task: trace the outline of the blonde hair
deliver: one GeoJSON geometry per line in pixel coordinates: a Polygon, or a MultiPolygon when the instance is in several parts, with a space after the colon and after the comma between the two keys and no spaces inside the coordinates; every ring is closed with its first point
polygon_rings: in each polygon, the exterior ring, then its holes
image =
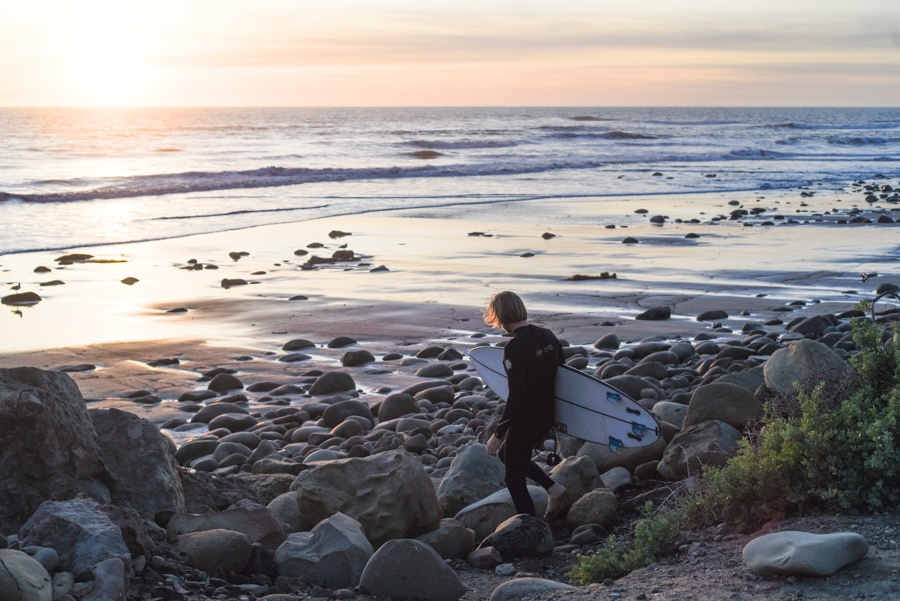
{"type": "Polygon", "coordinates": [[[504,291],[493,295],[483,313],[484,322],[488,325],[499,328],[505,329],[504,326],[528,320],[527,319],[527,310],[522,300],[516,293],[509,291],[504,291]]]}

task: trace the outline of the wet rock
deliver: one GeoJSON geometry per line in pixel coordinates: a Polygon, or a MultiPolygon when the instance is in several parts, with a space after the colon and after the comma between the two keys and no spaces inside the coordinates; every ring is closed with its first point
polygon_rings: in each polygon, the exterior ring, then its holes
{"type": "Polygon", "coordinates": [[[354,367],[363,365],[367,363],[374,362],[375,358],[370,351],[363,349],[358,350],[349,351],[341,357],[341,364],[345,367],[354,367]]]}
{"type": "Polygon", "coordinates": [[[331,394],[353,390],[357,387],[351,375],[345,372],[334,371],[327,372],[318,377],[309,390],[309,394],[316,396],[331,394]]]}
{"type": "Polygon", "coordinates": [[[26,306],[35,305],[43,299],[39,295],[33,292],[28,291],[26,292],[16,293],[0,298],[0,303],[12,306],[26,306]]]}
{"type": "Polygon", "coordinates": [[[647,320],[651,321],[666,320],[672,317],[672,310],[670,307],[662,306],[651,308],[635,316],[635,320],[647,320]]]}
{"type": "Polygon", "coordinates": [[[207,386],[208,389],[222,394],[232,390],[239,390],[244,388],[244,387],[241,381],[233,375],[225,373],[219,373],[213,377],[207,386]]]}

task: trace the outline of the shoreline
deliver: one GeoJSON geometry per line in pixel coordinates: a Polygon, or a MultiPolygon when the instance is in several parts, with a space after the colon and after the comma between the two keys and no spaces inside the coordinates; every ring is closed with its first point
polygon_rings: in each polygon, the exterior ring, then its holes
{"type": "MultiPolygon", "coordinates": [[[[73,374],[89,398],[112,397],[126,389],[151,388],[173,392],[173,379],[183,389],[191,379],[133,365],[179,352],[201,356],[197,364],[211,365],[242,355],[266,357],[291,338],[309,338],[319,346],[336,336],[350,336],[377,355],[429,344],[456,345],[464,354],[473,334],[492,334],[481,321],[481,310],[492,293],[505,289],[517,290],[533,312],[533,321],[548,326],[572,345],[589,346],[606,333],[615,333],[626,345],[647,338],[689,338],[704,332],[723,339],[740,337],[743,323],[847,310],[897,273],[896,224],[838,224],[846,212],[860,208],[847,194],[762,198],[767,190],[736,199],[732,193],[687,194],[661,206],[658,197],[589,198],[411,209],[257,227],[163,241],[90,249],[99,261],[58,266],[59,253],[27,253],[0,257],[0,278],[40,292],[44,300],[32,307],[4,307],[0,325],[5,331],[0,366],[58,367],[88,362],[102,366],[93,375],[73,374]],[[635,321],[635,314],[658,305],[672,308],[673,317],[664,321],[635,321]],[[695,318],[709,309],[727,312],[718,329],[695,318]],[[328,258],[340,250],[353,258],[302,268],[311,256],[328,258]],[[758,207],[767,209],[738,220],[727,219],[730,210],[758,207]],[[783,211],[782,225],[761,225],[783,211]],[[223,287],[222,280],[244,280],[246,284],[223,287]],[[51,268],[49,273],[32,273],[39,264],[51,268]],[[860,273],[880,272],[863,283],[860,273]],[[56,278],[64,285],[38,286],[56,278]],[[139,280],[131,285],[121,283],[127,276],[139,280]],[[628,237],[639,239],[637,244],[622,243],[628,237]]],[[[324,353],[312,362],[327,368],[339,366],[339,355],[324,353]]]]}

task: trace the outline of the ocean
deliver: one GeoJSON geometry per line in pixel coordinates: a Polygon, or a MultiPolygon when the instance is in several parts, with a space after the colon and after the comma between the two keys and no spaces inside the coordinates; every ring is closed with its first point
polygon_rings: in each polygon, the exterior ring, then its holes
{"type": "Polygon", "coordinates": [[[86,109],[0,108],[0,224],[0,254],[76,248],[186,236],[253,226],[383,210],[571,197],[617,197],[798,188],[840,190],[848,182],[880,175],[900,177],[900,108],[210,108],[86,109]]]}

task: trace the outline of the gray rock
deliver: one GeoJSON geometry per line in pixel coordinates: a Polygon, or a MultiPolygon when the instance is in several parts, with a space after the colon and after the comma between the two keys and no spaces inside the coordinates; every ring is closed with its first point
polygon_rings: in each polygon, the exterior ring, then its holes
{"type": "Polygon", "coordinates": [[[671,318],[672,314],[672,310],[670,307],[662,306],[651,308],[635,316],[635,320],[665,320],[671,318]]]}
{"type": "Polygon", "coordinates": [[[176,514],[171,517],[166,528],[169,538],[175,538],[185,534],[221,529],[238,532],[247,536],[252,543],[260,543],[266,550],[274,551],[286,538],[281,522],[266,508],[258,505],[252,506],[236,506],[220,512],[201,514],[176,514]]]}
{"type": "Polygon", "coordinates": [[[555,545],[552,532],[548,523],[544,520],[528,514],[518,514],[501,523],[493,532],[480,543],[479,548],[492,547],[498,551],[505,561],[519,557],[532,557],[548,555],[553,549],[555,545]]]}
{"type": "Polygon", "coordinates": [[[551,470],[550,475],[553,480],[564,487],[567,491],[559,510],[559,515],[565,515],[573,503],[583,495],[603,485],[598,471],[594,463],[588,457],[580,456],[566,458],[551,470]]]}
{"type": "Polygon", "coordinates": [[[331,394],[353,390],[355,389],[356,385],[351,375],[344,372],[334,371],[327,372],[318,377],[309,390],[310,395],[317,396],[331,394]]]}
{"type": "Polygon", "coordinates": [[[502,555],[492,547],[486,547],[484,548],[474,549],[466,558],[469,565],[477,569],[483,569],[488,570],[493,569],[500,565],[503,561],[502,555]]]}
{"type": "Polygon", "coordinates": [[[19,541],[24,546],[35,545],[51,547],[59,553],[62,568],[76,574],[93,569],[98,563],[116,557],[130,567],[131,557],[120,528],[102,511],[94,500],[87,498],[76,498],[68,501],[45,501],[19,531],[19,541]]]}
{"type": "Polygon", "coordinates": [[[320,463],[298,475],[291,487],[297,494],[298,509],[315,524],[340,511],[361,523],[368,539],[377,547],[390,539],[413,537],[435,529],[439,526],[442,514],[433,485],[421,462],[403,449],[360,458],[339,459],[326,463],[320,463]]]}
{"type": "Polygon", "coordinates": [[[384,422],[411,414],[419,414],[419,407],[411,395],[404,393],[397,393],[387,396],[381,403],[378,410],[378,420],[384,422]]]}
{"type": "Polygon", "coordinates": [[[43,501],[72,499],[78,491],[113,486],[114,478],[106,468],[84,400],[74,381],[64,373],[28,368],[0,369],[0,453],[0,532],[15,532],[35,511],[43,501]]]}
{"type": "Polygon", "coordinates": [[[808,390],[821,382],[837,384],[852,379],[854,375],[853,370],[840,355],[826,345],[812,340],[803,339],[773,353],[764,365],[765,384],[770,389],[779,394],[792,397],[796,394],[795,383],[802,389],[808,390]]]}
{"type": "Polygon", "coordinates": [[[417,376],[425,378],[446,378],[453,375],[453,370],[449,365],[442,363],[432,363],[421,368],[416,371],[417,376]]]}
{"type": "Polygon", "coordinates": [[[4,601],[51,601],[53,593],[50,575],[40,563],[25,553],[17,550],[7,549],[0,549],[0,598],[4,601]]]}
{"type": "Polygon", "coordinates": [[[750,571],[758,575],[807,576],[830,576],[845,566],[863,559],[867,554],[869,545],[865,538],[855,533],[846,532],[827,534],[817,534],[795,531],[786,531],[764,535],[749,542],[744,548],[742,553],[744,561],[750,571]]]}
{"type": "Polygon", "coordinates": [[[500,459],[488,455],[483,444],[471,443],[459,449],[449,468],[437,489],[437,496],[444,514],[450,516],[455,515],[463,508],[505,487],[504,480],[505,469],[500,459]]]}
{"type": "Polygon", "coordinates": [[[490,597],[490,601],[518,601],[531,598],[537,598],[547,593],[551,593],[555,591],[575,590],[575,587],[556,581],[531,577],[524,577],[507,581],[497,587],[492,593],[490,597]]]}
{"type": "Polygon", "coordinates": [[[734,384],[742,387],[754,393],[765,383],[764,370],[764,365],[758,365],[752,368],[726,374],[716,379],[716,382],[734,384]]]}
{"type": "Polygon", "coordinates": [[[663,456],[656,467],[659,474],[670,480],[680,480],[702,472],[703,467],[710,466],[722,467],[736,453],[741,436],[740,432],[725,422],[714,420],[704,422],[686,429],[675,436],[667,447],[663,456]]]}
{"type": "Polygon", "coordinates": [[[180,535],[174,548],[175,553],[184,560],[187,564],[196,569],[207,571],[218,569],[225,573],[240,572],[244,570],[250,557],[252,547],[252,543],[249,537],[243,533],[231,530],[217,528],[180,535]]]}
{"type": "Polygon", "coordinates": [[[93,577],[93,587],[90,593],[82,601],[125,601],[128,587],[125,565],[120,558],[110,558],[100,563],[92,569],[93,577]]]}
{"type": "Polygon", "coordinates": [[[717,420],[727,423],[737,429],[742,430],[748,423],[761,417],[763,412],[763,405],[754,395],[751,391],[738,385],[716,381],[711,383],[699,386],[694,392],[689,403],[682,427],[686,428],[706,421],[717,420]]]}
{"type": "Polygon", "coordinates": [[[360,583],[360,591],[380,597],[392,599],[403,598],[411,598],[423,601],[457,601],[467,592],[467,588],[460,580],[458,576],[431,547],[419,541],[409,539],[389,540],[371,558],[363,571],[360,583]]]}
{"type": "Polygon", "coordinates": [[[618,501],[616,496],[613,492],[603,489],[597,489],[579,498],[572,506],[568,512],[566,522],[568,527],[573,530],[587,524],[598,524],[604,527],[610,525],[616,514],[618,507],[618,501]]]}
{"type": "Polygon", "coordinates": [[[278,575],[297,578],[307,583],[332,589],[358,586],[364,568],[374,552],[374,548],[366,538],[360,523],[352,518],[342,513],[337,513],[319,523],[311,532],[291,534],[275,552],[274,559],[278,567],[278,575]]]}
{"type": "Polygon", "coordinates": [[[682,429],[688,406],[679,403],[668,401],[658,401],[652,408],[651,413],[660,421],[664,421],[682,429]]]}
{"type": "Polygon", "coordinates": [[[374,423],[375,419],[367,404],[357,400],[343,400],[328,406],[325,410],[322,417],[323,425],[327,428],[335,428],[351,416],[355,416],[363,418],[370,424],[374,423]]]}
{"type": "Polygon", "coordinates": [[[235,403],[221,401],[205,406],[192,416],[191,423],[204,423],[209,424],[211,420],[218,416],[231,413],[234,414],[249,414],[248,409],[235,403]]]}
{"type": "MultiPolygon", "coordinates": [[[[514,504],[508,490],[504,488],[483,499],[461,509],[455,517],[462,525],[474,531],[476,540],[482,540],[492,533],[503,522],[517,514],[514,504]]],[[[528,485],[527,489],[534,503],[536,513],[541,516],[545,511],[548,499],[547,493],[541,486],[528,485]]]]}
{"type": "Polygon", "coordinates": [[[174,458],[174,445],[169,438],[162,435],[152,423],[133,414],[113,408],[108,410],[90,410],[89,414],[95,429],[105,464],[114,472],[118,480],[112,491],[112,499],[114,503],[132,508],[139,512],[185,511],[183,490],[178,472],[178,465],[174,458]]]}
{"type": "Polygon", "coordinates": [[[416,537],[415,539],[430,545],[443,559],[466,558],[475,546],[475,536],[472,530],[465,527],[453,518],[443,518],[438,529],[416,537]]]}
{"type": "Polygon", "coordinates": [[[238,413],[226,413],[212,418],[207,426],[212,430],[223,428],[232,432],[240,432],[249,430],[259,423],[257,419],[248,414],[238,413]]]}
{"type": "Polygon", "coordinates": [[[603,336],[594,343],[594,348],[601,350],[617,350],[620,346],[620,340],[616,334],[611,333],[603,336]]]}
{"type": "Polygon", "coordinates": [[[605,528],[598,524],[585,524],[574,529],[569,543],[581,546],[584,545],[597,543],[603,540],[606,532],[605,528]]]}
{"type": "Polygon", "coordinates": [[[588,442],[581,446],[576,456],[586,456],[593,461],[599,473],[603,473],[615,467],[623,467],[633,472],[636,467],[646,462],[661,459],[666,447],[666,441],[661,437],[656,443],[644,447],[630,448],[623,448],[613,451],[609,446],[588,442]]]}
{"type": "Polygon", "coordinates": [[[244,388],[243,383],[236,377],[227,373],[219,373],[213,377],[211,381],[208,383],[207,388],[220,394],[223,394],[231,390],[239,390],[244,388]]]}
{"type": "Polygon", "coordinates": [[[616,467],[600,475],[603,486],[607,489],[617,494],[632,487],[632,477],[630,472],[626,469],[622,467],[616,467]]]}
{"type": "Polygon", "coordinates": [[[288,491],[276,497],[266,506],[281,522],[287,534],[295,532],[309,531],[312,528],[307,517],[299,512],[296,499],[296,493],[288,491]]]}
{"type": "Polygon", "coordinates": [[[364,365],[367,363],[374,362],[375,358],[370,351],[363,349],[358,350],[347,351],[341,358],[341,364],[345,367],[354,367],[364,365]]]}

